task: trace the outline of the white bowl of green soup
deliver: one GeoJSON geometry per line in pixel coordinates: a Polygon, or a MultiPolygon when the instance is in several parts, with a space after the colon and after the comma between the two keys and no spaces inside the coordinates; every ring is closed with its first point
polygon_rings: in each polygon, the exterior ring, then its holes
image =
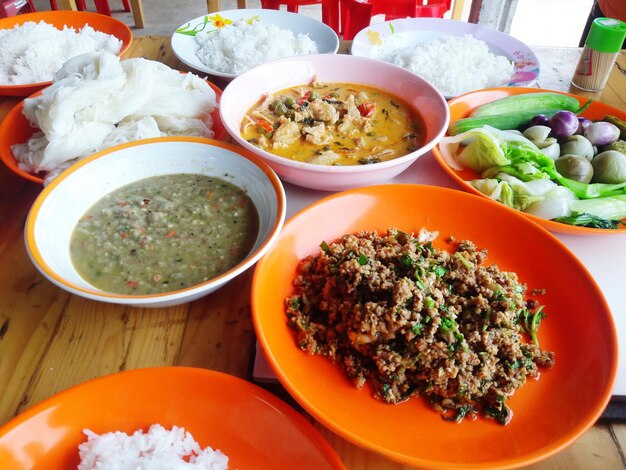
{"type": "Polygon", "coordinates": [[[26,222],[25,239],[29,256],[40,272],[53,283],[74,294],[98,301],[149,307],[174,305],[191,301],[211,293],[253,265],[272,244],[283,224],[285,216],[285,194],[279,179],[267,164],[247,150],[215,140],[191,137],[169,137],[144,140],[112,148],[89,157],[64,172],[44,189],[33,205],[26,222]]]}

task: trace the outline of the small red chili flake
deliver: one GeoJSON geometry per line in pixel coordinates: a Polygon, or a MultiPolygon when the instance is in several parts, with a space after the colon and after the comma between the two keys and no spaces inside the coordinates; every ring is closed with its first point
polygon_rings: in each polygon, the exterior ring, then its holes
{"type": "Polygon", "coordinates": [[[307,91],[298,101],[297,104],[301,106],[305,102],[309,100],[311,93],[311,91],[307,91]]]}
{"type": "Polygon", "coordinates": [[[374,114],[375,110],[375,103],[371,102],[365,102],[358,106],[358,109],[361,115],[367,118],[371,117],[374,114]]]}

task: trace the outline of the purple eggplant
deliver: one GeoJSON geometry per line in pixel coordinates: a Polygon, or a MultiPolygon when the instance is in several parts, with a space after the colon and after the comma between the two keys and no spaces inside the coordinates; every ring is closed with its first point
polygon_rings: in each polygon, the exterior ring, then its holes
{"type": "Polygon", "coordinates": [[[548,120],[548,125],[552,130],[552,134],[554,137],[561,138],[570,136],[575,134],[579,126],[578,116],[570,111],[558,111],[548,120]]]}
{"type": "Polygon", "coordinates": [[[548,119],[547,115],[539,114],[535,116],[528,122],[527,126],[529,127],[536,126],[548,126],[548,119]]]}
{"type": "Polygon", "coordinates": [[[582,135],[587,127],[589,127],[593,122],[590,120],[584,117],[578,117],[579,125],[578,129],[576,133],[582,135]]]}
{"type": "Polygon", "coordinates": [[[618,139],[620,135],[620,129],[612,123],[601,121],[593,123],[586,128],[583,135],[595,146],[603,146],[611,143],[618,139]]]}

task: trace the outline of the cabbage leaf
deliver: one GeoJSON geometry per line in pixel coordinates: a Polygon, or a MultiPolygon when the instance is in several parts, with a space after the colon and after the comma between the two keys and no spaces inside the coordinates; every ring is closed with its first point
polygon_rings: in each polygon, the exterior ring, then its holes
{"type": "Polygon", "coordinates": [[[603,219],[614,220],[620,220],[626,218],[626,195],[620,195],[618,196],[606,197],[594,199],[578,200],[573,202],[570,207],[571,207],[572,211],[582,214],[589,214],[603,219]]]}
{"type": "Polygon", "coordinates": [[[589,199],[607,197],[626,194],[626,182],[616,184],[582,183],[563,177],[556,169],[554,161],[540,150],[536,145],[524,137],[513,132],[503,131],[487,126],[483,126],[455,136],[444,137],[440,143],[441,154],[451,167],[457,169],[468,168],[480,173],[484,176],[488,174],[507,173],[523,181],[527,181],[543,178],[548,178],[569,189],[580,199],[589,199]],[[458,150],[461,145],[466,145],[459,154],[458,150]],[[530,165],[537,171],[527,171],[530,165]]]}
{"type": "Polygon", "coordinates": [[[577,199],[572,191],[548,179],[537,179],[526,182],[506,173],[497,173],[495,178],[472,180],[470,184],[487,196],[508,206],[545,219],[551,219],[567,216],[571,214],[570,204],[577,199]]]}

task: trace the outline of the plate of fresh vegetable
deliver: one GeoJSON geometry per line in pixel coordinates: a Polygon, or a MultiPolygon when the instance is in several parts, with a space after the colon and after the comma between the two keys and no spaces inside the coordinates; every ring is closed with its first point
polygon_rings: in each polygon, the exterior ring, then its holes
{"type": "Polygon", "coordinates": [[[549,230],[565,233],[591,234],[626,233],[626,112],[583,96],[534,88],[492,88],[465,94],[449,101],[451,119],[448,133],[434,150],[435,157],[446,172],[469,191],[497,201],[526,215],[549,230]]]}

